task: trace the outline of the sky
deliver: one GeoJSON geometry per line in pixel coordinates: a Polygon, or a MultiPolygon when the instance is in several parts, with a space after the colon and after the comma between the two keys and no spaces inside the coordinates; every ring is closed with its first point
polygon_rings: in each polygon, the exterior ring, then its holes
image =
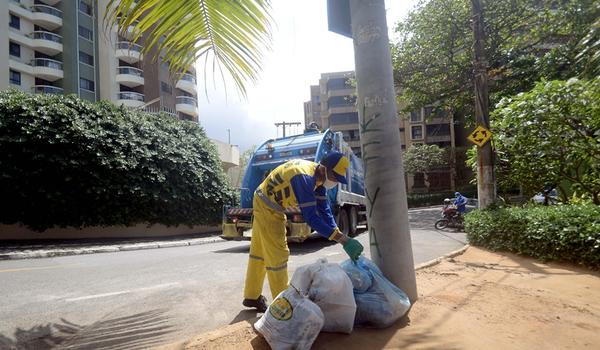
{"type": "MultiPolygon", "coordinates": [[[[225,78],[226,90],[220,77],[214,79],[211,75],[212,65],[208,70],[206,93],[204,79],[204,59],[197,63],[199,111],[199,120],[209,137],[239,146],[241,152],[268,139],[282,136],[282,128],[274,126],[274,122],[301,122],[300,127],[288,127],[288,135],[302,132],[304,125],[304,102],[310,100],[310,85],[317,85],[322,73],[354,70],[354,56],[352,39],[327,31],[327,0],[306,0],[300,1],[272,0],[272,13],[274,20],[272,50],[266,53],[259,79],[256,84],[249,83],[247,87],[248,95],[246,99],[239,97],[231,80],[225,78]]],[[[410,9],[417,3],[413,0],[386,0],[386,5],[389,34],[393,38],[392,28],[395,23],[404,18],[410,9]]]]}

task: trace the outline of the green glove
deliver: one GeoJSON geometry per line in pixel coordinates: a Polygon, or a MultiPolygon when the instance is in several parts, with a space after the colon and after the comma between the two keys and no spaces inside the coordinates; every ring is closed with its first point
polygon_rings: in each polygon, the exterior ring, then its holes
{"type": "Polygon", "coordinates": [[[348,237],[346,242],[344,243],[343,248],[348,255],[352,261],[356,261],[361,254],[363,250],[363,248],[362,244],[355,239],[350,237],[348,237]]]}

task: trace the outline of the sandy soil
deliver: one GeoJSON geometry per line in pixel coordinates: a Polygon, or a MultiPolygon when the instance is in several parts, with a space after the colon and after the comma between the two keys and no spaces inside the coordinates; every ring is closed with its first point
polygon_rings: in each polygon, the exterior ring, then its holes
{"type": "MultiPolygon", "coordinates": [[[[556,264],[544,264],[535,260],[510,254],[499,254],[471,247],[464,254],[457,257],[443,260],[440,264],[419,270],[417,276],[420,297],[406,318],[389,328],[381,330],[367,329],[355,329],[351,335],[321,333],[312,349],[378,349],[391,348],[414,349],[600,349],[600,273],[573,266],[556,264]]],[[[167,349],[269,349],[268,344],[252,328],[253,319],[221,328],[198,336],[190,340],[162,348],[167,349]]]]}

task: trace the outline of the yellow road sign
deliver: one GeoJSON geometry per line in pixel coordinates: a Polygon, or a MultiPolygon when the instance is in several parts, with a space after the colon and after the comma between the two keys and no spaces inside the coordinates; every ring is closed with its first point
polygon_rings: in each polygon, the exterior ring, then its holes
{"type": "Polygon", "coordinates": [[[469,134],[467,138],[478,146],[481,147],[487,142],[488,142],[492,135],[492,132],[486,128],[480,125],[479,125],[469,134]]]}

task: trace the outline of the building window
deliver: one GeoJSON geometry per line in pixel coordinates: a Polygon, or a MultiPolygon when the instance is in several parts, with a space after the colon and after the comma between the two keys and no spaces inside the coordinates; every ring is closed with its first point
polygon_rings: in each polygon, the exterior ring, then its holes
{"type": "Polygon", "coordinates": [[[78,31],[79,36],[88,40],[93,41],[93,31],[87,28],[80,25],[79,24],[78,31]]]}
{"type": "Polygon", "coordinates": [[[426,126],[427,130],[426,129],[427,136],[446,136],[450,135],[450,125],[448,124],[431,124],[426,126]]]}
{"type": "Polygon", "coordinates": [[[421,188],[426,187],[425,182],[424,174],[422,173],[415,173],[413,176],[414,183],[413,188],[421,188]]]}
{"type": "Polygon", "coordinates": [[[21,85],[21,73],[13,70],[10,70],[10,83],[16,85],[21,85]]]}
{"type": "Polygon", "coordinates": [[[329,108],[342,107],[354,107],[356,102],[356,96],[334,96],[328,99],[328,106],[329,108]]]}
{"type": "Polygon", "coordinates": [[[161,91],[165,92],[169,94],[172,94],[172,89],[171,85],[170,85],[166,83],[161,81],[161,91]]]}
{"type": "Polygon", "coordinates": [[[20,17],[10,14],[10,21],[9,26],[15,29],[20,30],[20,17]]]}
{"type": "Polygon", "coordinates": [[[423,130],[422,126],[412,126],[411,129],[411,138],[414,139],[422,139],[423,137],[423,130]]]}
{"type": "Polygon", "coordinates": [[[358,124],[358,113],[356,112],[352,112],[348,113],[340,113],[332,114],[329,118],[329,124],[332,125],[354,124],[358,124]]]}
{"type": "Polygon", "coordinates": [[[94,82],[90,80],[84,78],[80,78],[80,88],[86,90],[93,92],[95,91],[95,89],[94,82]]]}
{"type": "Polygon", "coordinates": [[[11,56],[17,57],[21,57],[21,46],[13,42],[9,42],[9,51],[11,56]]]}
{"type": "Polygon", "coordinates": [[[85,1],[80,0],[79,3],[79,11],[89,16],[92,16],[93,14],[93,10],[92,6],[85,1]]]}
{"type": "Polygon", "coordinates": [[[420,111],[412,111],[410,114],[410,121],[413,122],[421,122],[422,120],[420,111]]]}
{"type": "Polygon", "coordinates": [[[431,106],[429,106],[424,108],[424,114],[426,119],[428,119],[432,113],[433,111],[433,107],[431,106]]]}
{"type": "Polygon", "coordinates": [[[79,62],[92,66],[94,66],[94,58],[93,56],[81,51],[79,51],[79,62]]]}

